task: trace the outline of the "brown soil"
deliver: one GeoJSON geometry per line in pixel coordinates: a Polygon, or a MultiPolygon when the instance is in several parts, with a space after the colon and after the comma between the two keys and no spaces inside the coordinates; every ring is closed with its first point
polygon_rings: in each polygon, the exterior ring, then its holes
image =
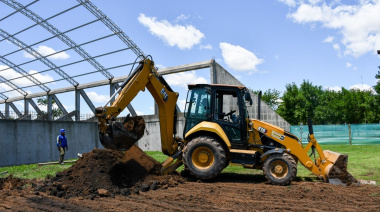
{"type": "Polygon", "coordinates": [[[339,186],[320,182],[305,182],[295,181],[289,186],[276,186],[268,184],[262,175],[227,174],[223,173],[212,181],[204,182],[187,179],[178,175],[161,176],[157,174],[161,167],[158,163],[144,153],[134,145],[125,155],[117,151],[95,149],[91,152],[83,155],[72,167],[50,179],[40,180],[23,180],[9,176],[5,178],[0,178],[0,211],[283,211],[287,210],[294,211],[380,211],[380,187],[368,185],[339,186]]]}
{"type": "Polygon", "coordinates": [[[125,119],[123,123],[123,126],[130,132],[136,135],[137,135],[137,140],[139,140],[144,134],[145,127],[145,122],[143,118],[144,117],[139,116],[131,117],[128,115],[125,119]]]}
{"type": "Polygon", "coordinates": [[[75,164],[65,171],[57,173],[56,176],[45,182],[42,186],[37,189],[39,191],[47,192],[51,195],[66,198],[82,196],[89,199],[94,199],[99,193],[99,189],[104,189],[108,192],[105,196],[124,195],[130,195],[132,192],[137,193],[141,190],[157,189],[165,185],[170,185],[169,179],[176,180],[182,180],[177,176],[173,175],[169,176],[159,176],[162,166],[152,158],[144,153],[141,149],[134,145],[129,150],[124,152],[104,149],[94,149],[92,152],[84,154],[75,164]]]}

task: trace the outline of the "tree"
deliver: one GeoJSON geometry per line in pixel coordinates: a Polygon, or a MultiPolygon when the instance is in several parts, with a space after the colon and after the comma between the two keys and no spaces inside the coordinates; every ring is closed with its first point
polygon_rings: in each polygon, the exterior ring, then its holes
{"type": "MultiPolygon", "coordinates": [[[[56,108],[52,107],[52,115],[53,119],[59,117],[63,115],[63,111],[59,108],[58,107],[56,108]]],[[[41,106],[47,106],[48,104],[48,97],[44,97],[46,98],[38,98],[37,101],[38,105],[41,106]]],[[[52,106],[56,105],[56,103],[53,99],[52,102],[52,106]]],[[[47,112],[42,110],[43,113],[46,114],[47,114],[47,112]]]]}
{"type": "MultiPolygon", "coordinates": [[[[263,101],[270,107],[274,110],[276,110],[278,108],[280,97],[280,91],[279,91],[275,89],[268,89],[262,94],[261,99],[263,101]]],[[[252,91],[257,95],[258,95],[260,91],[258,89],[257,91],[252,91]]]]}
{"type": "Polygon", "coordinates": [[[299,90],[296,84],[294,82],[291,84],[286,84],[286,89],[283,95],[282,100],[283,102],[281,103],[276,111],[281,116],[287,121],[291,124],[294,125],[298,124],[299,120],[300,113],[299,109],[300,95],[299,90]]]}

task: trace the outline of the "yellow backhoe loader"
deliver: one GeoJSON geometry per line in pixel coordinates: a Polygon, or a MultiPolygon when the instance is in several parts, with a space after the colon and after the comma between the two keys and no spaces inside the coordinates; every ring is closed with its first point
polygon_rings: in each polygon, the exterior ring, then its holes
{"type": "Polygon", "coordinates": [[[274,185],[288,185],[295,179],[297,172],[297,163],[299,162],[314,174],[328,183],[333,178],[344,184],[350,184],[356,181],[347,171],[347,156],[327,150],[323,151],[314,136],[311,122],[309,122],[309,142],[305,147],[296,136],[274,125],[255,119],[249,119],[246,107],[252,106],[252,100],[247,87],[213,84],[204,84],[188,85],[188,92],[185,110],[185,124],[184,131],[179,139],[176,128],[177,116],[176,104],[178,97],[178,93],[174,92],[154,67],[154,62],[146,57],[118,89],[119,97],[109,106],[100,107],[96,109],[99,126],[100,140],[104,147],[119,150],[127,150],[138,140],[136,136],[126,131],[121,123],[115,122],[117,116],[121,113],[140,91],[148,90],[156,101],[159,113],[162,152],[170,157],[163,164],[163,173],[171,173],[184,163],[184,170],[196,178],[203,180],[215,178],[229,164],[241,165],[245,168],[262,169],[266,178],[274,185]]]}

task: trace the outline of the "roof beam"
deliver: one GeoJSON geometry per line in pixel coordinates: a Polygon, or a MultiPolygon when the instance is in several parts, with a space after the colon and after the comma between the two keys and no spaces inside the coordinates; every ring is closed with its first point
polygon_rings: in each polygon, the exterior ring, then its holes
{"type": "Polygon", "coordinates": [[[12,62],[5,58],[1,56],[0,57],[0,62],[1,62],[5,64],[10,67],[13,67],[13,70],[17,71],[19,73],[31,81],[35,84],[37,85],[46,92],[50,91],[50,89],[39,81],[39,80],[32,76],[24,70],[16,65],[12,62]]]}
{"type": "Polygon", "coordinates": [[[0,74],[0,82],[3,83],[4,83],[12,88],[17,91],[24,96],[26,96],[28,93],[21,88],[16,85],[2,76],[0,74]]]}
{"type": "Polygon", "coordinates": [[[110,19],[98,8],[91,2],[88,0],[76,0],[80,3],[89,11],[93,14],[99,19],[114,33],[129,47],[130,47],[135,54],[141,58],[139,59],[143,59],[145,58],[145,54],[120,28],[110,19]]]}
{"type": "MultiPolygon", "coordinates": [[[[189,71],[199,69],[210,67],[210,62],[211,64],[212,60],[208,60],[210,61],[206,61],[184,65],[186,68],[182,66],[177,66],[164,69],[160,69],[163,71],[158,71],[158,73],[163,74],[169,74],[181,72],[185,71],[189,71]],[[180,70],[176,71],[175,68],[180,68],[180,70]]],[[[129,76],[121,76],[123,77],[118,77],[114,78],[111,82],[108,80],[104,80],[98,81],[82,84],[77,86],[77,89],[84,89],[108,85],[111,83],[120,83],[125,81],[128,77],[129,76]]],[[[26,95],[28,96],[22,97],[16,97],[10,98],[7,100],[0,100],[0,104],[7,102],[11,102],[21,100],[25,98],[29,99],[39,97],[46,96],[46,93],[42,92],[38,92],[40,93],[34,93],[26,95]]],[[[49,94],[55,94],[68,92],[75,91],[75,87],[68,87],[64,88],[56,89],[50,91],[49,94]]]]}
{"type": "Polygon", "coordinates": [[[41,17],[29,9],[24,7],[22,4],[16,1],[12,0],[0,0],[1,1],[5,4],[15,9],[16,10],[20,10],[19,12],[26,16],[41,26],[54,35],[67,45],[71,47],[74,50],[105,76],[105,77],[110,80],[115,77],[107,71],[103,66],[88,53],[82,48],[75,43],[71,38],[64,34],[46,20],[41,17]]]}
{"type": "Polygon", "coordinates": [[[161,69],[157,70],[158,73],[162,75],[164,75],[176,73],[188,71],[201,69],[205,68],[209,68],[212,64],[212,61],[214,60],[208,60],[206,61],[205,61],[194,63],[177,66],[161,69]]]}
{"type": "Polygon", "coordinates": [[[8,99],[9,99],[7,96],[1,93],[0,92],[0,97],[5,100],[4,101],[3,103],[8,99]]]}
{"type": "Polygon", "coordinates": [[[18,47],[23,49],[33,56],[37,58],[43,63],[54,70],[55,72],[65,79],[71,84],[74,86],[78,86],[80,84],[72,78],[72,77],[67,74],[48,59],[35,50],[16,38],[12,36],[4,30],[0,29],[0,36],[4,37],[2,38],[7,38],[7,40],[18,46],[18,47]]]}

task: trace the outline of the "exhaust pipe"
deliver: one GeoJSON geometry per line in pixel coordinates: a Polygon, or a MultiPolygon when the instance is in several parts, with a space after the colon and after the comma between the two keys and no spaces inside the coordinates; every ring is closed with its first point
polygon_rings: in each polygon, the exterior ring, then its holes
{"type": "Polygon", "coordinates": [[[258,107],[257,112],[258,110],[257,119],[259,120],[262,118],[260,117],[261,111],[261,101],[262,91],[260,91],[258,95],[258,107]]]}

